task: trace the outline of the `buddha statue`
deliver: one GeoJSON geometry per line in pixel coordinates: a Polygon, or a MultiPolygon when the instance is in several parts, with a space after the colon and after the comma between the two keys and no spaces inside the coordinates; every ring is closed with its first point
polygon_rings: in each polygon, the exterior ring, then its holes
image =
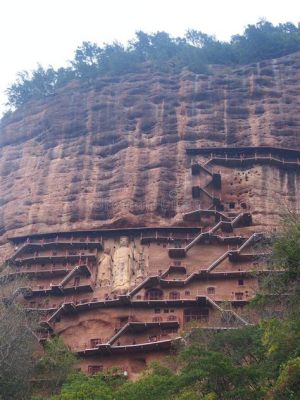
{"type": "Polygon", "coordinates": [[[132,274],[133,276],[135,268],[134,250],[130,247],[129,238],[124,236],[120,238],[119,247],[115,251],[113,255],[113,266],[112,270],[113,280],[113,290],[122,293],[126,293],[130,287],[132,274]]]}

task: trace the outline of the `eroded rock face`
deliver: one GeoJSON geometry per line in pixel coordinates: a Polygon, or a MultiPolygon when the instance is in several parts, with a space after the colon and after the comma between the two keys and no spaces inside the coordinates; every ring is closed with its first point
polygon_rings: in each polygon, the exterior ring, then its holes
{"type": "MultiPolygon", "coordinates": [[[[237,68],[212,67],[210,76],[198,75],[186,71],[176,74],[156,73],[147,65],[142,73],[101,79],[92,86],[74,82],[54,96],[44,101],[34,102],[19,110],[2,123],[0,138],[1,143],[0,154],[0,232],[3,240],[12,235],[48,231],[129,226],[166,226],[182,224],[182,210],[187,211],[191,200],[190,179],[190,161],[186,155],[186,148],[217,146],[257,146],[266,145],[300,149],[300,52],[286,57],[237,68]]],[[[281,212],[274,202],[274,193],[288,200],[289,206],[295,208],[299,189],[299,173],[287,174],[266,166],[255,169],[243,183],[237,181],[242,197],[247,198],[258,215],[257,224],[261,223],[261,215],[265,215],[270,222],[281,212]],[[252,190],[252,201],[247,194],[252,190]]],[[[228,185],[232,184],[232,176],[228,173],[228,185]]]]}

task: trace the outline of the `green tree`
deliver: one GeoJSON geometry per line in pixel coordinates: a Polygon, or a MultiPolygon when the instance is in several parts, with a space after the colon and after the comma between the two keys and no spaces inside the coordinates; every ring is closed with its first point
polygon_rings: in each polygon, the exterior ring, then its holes
{"type": "Polygon", "coordinates": [[[77,360],[74,354],[69,350],[60,337],[56,337],[51,340],[46,342],[44,348],[44,353],[37,362],[35,366],[35,375],[37,382],[40,382],[40,386],[53,393],[57,392],[70,374],[74,373],[74,368],[77,360]]]}
{"type": "Polygon", "coordinates": [[[20,279],[13,281],[3,275],[0,281],[0,399],[7,400],[24,400],[30,398],[31,387],[30,382],[33,377],[35,360],[34,355],[38,347],[38,343],[36,339],[35,333],[37,329],[37,316],[33,314],[28,314],[18,301],[18,296],[21,292],[18,288],[25,285],[24,280],[20,279]]]}
{"type": "Polygon", "coordinates": [[[99,67],[103,51],[96,43],[87,42],[85,41],[76,49],[74,59],[71,64],[75,72],[75,76],[81,78],[88,78],[95,77],[99,72],[99,67]]]}
{"type": "Polygon", "coordinates": [[[295,358],[289,359],[286,363],[282,365],[278,378],[275,384],[274,389],[270,393],[271,397],[269,398],[276,400],[296,400],[300,398],[300,356],[295,358]]]}
{"type": "Polygon", "coordinates": [[[157,364],[153,364],[149,370],[136,382],[129,382],[123,385],[116,393],[116,399],[129,400],[140,400],[141,398],[145,400],[166,400],[172,398],[172,395],[176,392],[178,385],[178,380],[175,374],[172,373],[169,369],[164,367],[157,364]]]}
{"type": "Polygon", "coordinates": [[[102,374],[97,375],[88,377],[83,374],[77,374],[69,377],[66,383],[64,384],[60,394],[55,396],[50,399],[52,400],[114,400],[113,389],[105,380],[102,374]]]}

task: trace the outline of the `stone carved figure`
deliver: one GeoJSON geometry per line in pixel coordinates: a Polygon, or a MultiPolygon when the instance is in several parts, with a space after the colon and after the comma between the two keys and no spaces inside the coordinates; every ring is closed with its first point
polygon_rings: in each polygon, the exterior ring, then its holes
{"type": "Polygon", "coordinates": [[[115,251],[113,257],[113,291],[124,293],[130,288],[131,283],[131,279],[134,274],[135,270],[135,262],[134,249],[130,245],[128,237],[124,236],[120,238],[119,247],[115,251]]]}
{"type": "Polygon", "coordinates": [[[136,284],[138,284],[143,281],[145,275],[146,263],[144,252],[142,249],[139,253],[138,262],[135,272],[135,278],[136,284]]]}
{"type": "Polygon", "coordinates": [[[103,253],[99,261],[98,270],[98,284],[103,287],[106,286],[111,286],[112,282],[112,258],[110,253],[110,249],[106,248],[103,253]]]}

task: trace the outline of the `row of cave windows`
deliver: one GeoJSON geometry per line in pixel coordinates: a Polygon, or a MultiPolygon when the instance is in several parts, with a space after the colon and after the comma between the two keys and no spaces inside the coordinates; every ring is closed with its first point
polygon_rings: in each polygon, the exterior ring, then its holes
{"type": "MultiPolygon", "coordinates": [[[[200,198],[201,194],[201,189],[198,187],[193,187],[192,190],[192,197],[195,198],[200,198]]],[[[230,209],[235,209],[236,207],[236,203],[234,202],[231,202],[224,204],[225,205],[230,209]]],[[[238,204],[238,207],[241,207],[243,209],[247,209],[248,206],[247,205],[245,202],[241,202],[242,203],[238,204]]],[[[231,194],[232,196],[232,193],[231,194]]],[[[224,209],[224,206],[223,207],[224,209]]]]}
{"type": "MultiPolygon", "coordinates": [[[[162,300],[164,297],[163,291],[159,289],[150,289],[146,292],[145,299],[148,300],[162,300]]],[[[181,293],[177,291],[174,291],[169,293],[169,299],[172,300],[179,300],[181,296],[181,293]]],[[[236,292],[234,297],[238,300],[242,300],[244,297],[244,293],[242,292],[236,292]]],[[[215,287],[208,287],[207,290],[207,294],[210,295],[214,295],[215,293],[215,287]]],[[[75,277],[73,282],[73,286],[75,287],[79,286],[80,282],[80,277],[75,277]]],[[[34,302],[30,302],[30,306],[33,307],[37,305],[41,307],[42,307],[42,304],[37,304],[37,303],[33,301],[34,302]]],[[[184,294],[186,296],[190,296],[190,291],[185,291],[184,294]]],[[[136,296],[137,300],[141,300],[142,299],[142,295],[138,295],[136,296]]],[[[238,285],[244,285],[244,281],[240,280],[238,285]]],[[[43,290],[45,286],[39,286],[39,289],[43,290]]],[[[106,299],[110,299],[111,298],[107,295],[106,294],[106,299]]],[[[88,300],[87,298],[86,300],[82,300],[81,302],[87,302],[88,300]]],[[[53,304],[53,307],[56,307],[56,304],[53,304]]],[[[118,296],[114,296],[115,299],[118,296]]]]}
{"type": "Polygon", "coordinates": [[[101,242],[102,240],[102,236],[100,237],[93,237],[87,236],[83,237],[65,236],[59,236],[57,235],[56,237],[48,238],[49,239],[44,238],[39,240],[38,239],[34,239],[28,236],[24,242],[25,243],[39,243],[41,244],[59,242],[70,242],[70,243],[74,241],[83,243],[86,242],[101,242]]]}
{"type": "MultiPolygon", "coordinates": [[[[34,269],[45,268],[55,268],[59,269],[60,268],[64,268],[72,266],[72,267],[78,265],[78,261],[69,261],[71,262],[66,262],[59,264],[52,263],[38,264],[33,265],[31,264],[26,264],[25,263],[24,268],[30,269],[33,267],[34,269]]],[[[94,263],[88,262],[88,266],[92,266],[93,264],[94,263]]]]}
{"type": "MultiPolygon", "coordinates": [[[[164,294],[162,290],[161,289],[153,288],[155,289],[150,289],[146,291],[145,298],[147,300],[161,300],[164,298],[164,294]]],[[[169,293],[169,299],[172,300],[179,300],[182,294],[178,291],[173,291],[169,293]]],[[[216,291],[215,287],[208,287],[207,290],[207,294],[209,295],[213,295],[217,292],[216,291]]],[[[238,285],[240,286],[244,286],[244,280],[238,280],[238,285]]],[[[191,292],[187,290],[184,293],[185,296],[190,296],[191,292]]],[[[142,297],[141,295],[137,295],[136,299],[141,301],[142,297]]],[[[236,295],[238,294],[237,292],[236,295]]]]}
{"type": "MultiPolygon", "coordinates": [[[[39,303],[35,301],[31,301],[28,305],[32,308],[58,308],[62,306],[63,306],[64,303],[62,302],[55,304],[57,303],[53,303],[51,304],[49,300],[45,300],[45,302],[43,303],[39,303]]],[[[84,299],[76,300],[73,302],[77,305],[80,304],[84,304],[90,302],[95,302],[99,299],[95,298],[90,299],[86,298],[84,299]]],[[[117,299],[117,297],[115,294],[112,298],[117,299]]],[[[58,320],[55,322],[59,322],[58,320]]]]}
{"type": "Polygon", "coordinates": [[[89,249],[85,250],[67,250],[62,253],[55,250],[54,249],[50,255],[47,255],[43,253],[42,254],[38,251],[36,251],[32,253],[28,253],[22,258],[27,258],[32,256],[35,257],[43,256],[47,257],[54,256],[63,256],[68,255],[72,256],[79,255],[85,255],[85,253],[89,254],[94,253],[93,249],[89,249]]]}

